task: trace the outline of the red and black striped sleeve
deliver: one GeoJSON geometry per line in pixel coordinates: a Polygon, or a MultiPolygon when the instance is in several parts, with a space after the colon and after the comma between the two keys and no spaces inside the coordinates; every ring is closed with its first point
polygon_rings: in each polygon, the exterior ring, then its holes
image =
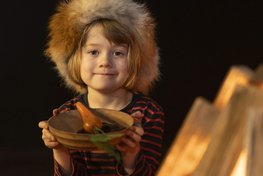
{"type": "Polygon", "coordinates": [[[160,164],[161,158],[161,153],[163,140],[164,124],[164,113],[162,108],[154,101],[146,96],[141,96],[143,97],[138,98],[129,113],[132,113],[138,111],[142,112],[144,115],[142,119],[142,126],[144,130],[144,134],[141,141],[141,150],[137,158],[135,165],[136,165],[134,173],[131,175],[136,176],[151,176],[155,175],[158,168],[160,164]]]}

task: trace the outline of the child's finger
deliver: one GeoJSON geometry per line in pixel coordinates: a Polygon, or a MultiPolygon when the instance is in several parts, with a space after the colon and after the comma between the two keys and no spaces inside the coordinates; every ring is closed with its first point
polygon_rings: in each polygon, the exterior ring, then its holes
{"type": "Polygon", "coordinates": [[[48,129],[48,125],[47,121],[41,121],[42,122],[39,122],[38,126],[40,127],[38,128],[47,129],[48,129]]]}
{"type": "Polygon", "coordinates": [[[57,142],[49,142],[48,145],[49,148],[54,148],[58,146],[60,144],[57,142]]]}
{"type": "Polygon", "coordinates": [[[131,114],[131,115],[134,119],[134,126],[141,126],[141,122],[143,115],[140,111],[137,111],[131,114]]]}
{"type": "Polygon", "coordinates": [[[128,131],[126,134],[127,136],[137,143],[139,143],[141,140],[141,136],[136,133],[135,133],[132,131],[128,131]]]}
{"type": "Polygon", "coordinates": [[[59,147],[59,143],[57,142],[45,142],[45,144],[48,148],[53,149],[57,147],[58,145],[59,147]]]}
{"type": "Polygon", "coordinates": [[[137,126],[133,126],[129,129],[134,132],[140,136],[141,136],[145,133],[144,132],[143,128],[137,126]]]}
{"type": "Polygon", "coordinates": [[[117,146],[116,144],[116,149],[121,152],[126,152],[127,150],[128,149],[124,146],[120,144],[118,144],[117,146]]]}
{"type": "Polygon", "coordinates": [[[133,113],[132,112],[131,116],[136,118],[140,118],[144,116],[143,115],[140,111],[137,111],[133,113]]]}
{"type": "Polygon", "coordinates": [[[136,142],[128,138],[125,137],[121,139],[121,142],[127,146],[127,147],[132,148],[136,147],[136,142]]]}
{"type": "Polygon", "coordinates": [[[48,130],[44,129],[42,131],[43,135],[51,141],[56,141],[55,137],[53,137],[55,136],[51,134],[48,130]]]}

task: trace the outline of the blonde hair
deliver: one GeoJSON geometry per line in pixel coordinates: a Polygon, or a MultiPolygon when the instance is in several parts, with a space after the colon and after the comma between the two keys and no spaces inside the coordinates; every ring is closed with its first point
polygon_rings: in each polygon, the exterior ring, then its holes
{"type": "MultiPolygon", "coordinates": [[[[109,19],[119,23],[118,27],[115,28],[122,32],[124,28],[124,33],[114,35],[108,32],[105,36],[109,36],[110,39],[116,42],[115,37],[121,35],[126,36],[130,49],[130,57],[129,70],[130,77],[125,85],[126,88],[148,94],[151,89],[158,80],[160,75],[159,64],[160,63],[159,50],[155,38],[155,21],[146,5],[147,4],[137,3],[132,0],[71,0],[67,2],[62,2],[58,5],[56,13],[51,17],[48,28],[49,30],[49,39],[47,45],[46,54],[54,63],[59,75],[63,80],[66,87],[72,90],[76,93],[83,93],[87,91],[87,88],[80,79],[78,79],[72,72],[70,65],[80,64],[78,63],[69,63],[74,61],[75,57],[79,57],[79,43],[83,36],[83,32],[91,25],[95,24],[97,19],[109,19]],[[71,78],[75,77],[74,80],[71,78]]],[[[104,31],[110,31],[108,28],[104,31]]]]}
{"type": "Polygon", "coordinates": [[[134,31],[131,31],[129,27],[122,24],[114,20],[108,19],[98,19],[87,25],[83,33],[78,46],[75,51],[73,55],[70,59],[68,63],[68,76],[73,82],[81,87],[81,89],[87,89],[87,85],[83,82],[80,75],[80,71],[82,47],[84,46],[88,38],[88,34],[91,28],[98,25],[102,27],[105,36],[111,43],[118,44],[127,44],[129,48],[128,55],[128,74],[129,74],[128,78],[124,84],[123,87],[129,90],[133,90],[135,85],[140,68],[140,58],[141,52],[139,44],[134,31]]]}

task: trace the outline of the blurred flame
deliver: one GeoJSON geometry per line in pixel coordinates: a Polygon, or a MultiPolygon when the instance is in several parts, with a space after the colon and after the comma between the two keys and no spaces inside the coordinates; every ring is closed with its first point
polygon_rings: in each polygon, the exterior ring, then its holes
{"type": "Polygon", "coordinates": [[[193,134],[185,146],[182,148],[177,145],[171,146],[171,150],[167,156],[165,161],[161,168],[160,173],[159,171],[158,176],[166,176],[170,175],[177,176],[184,176],[191,175],[199,163],[208,145],[208,139],[204,138],[197,134],[193,134]]]}
{"type": "Polygon", "coordinates": [[[247,167],[247,158],[248,160],[247,155],[248,157],[247,152],[247,150],[243,150],[239,156],[239,157],[233,170],[230,176],[246,176],[247,169],[246,165],[247,167]]]}

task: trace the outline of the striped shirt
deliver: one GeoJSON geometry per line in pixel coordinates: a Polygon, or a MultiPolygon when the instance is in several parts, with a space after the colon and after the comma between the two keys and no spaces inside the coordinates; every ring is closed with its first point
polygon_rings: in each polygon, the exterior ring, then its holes
{"type": "MultiPolygon", "coordinates": [[[[136,160],[135,166],[135,170],[132,175],[135,176],[151,176],[155,175],[160,163],[161,157],[161,153],[164,122],[164,114],[162,108],[154,101],[148,97],[143,95],[139,93],[134,93],[133,96],[132,101],[123,109],[121,111],[131,114],[139,110],[144,115],[142,118],[142,126],[144,130],[144,134],[140,143],[141,147],[140,151],[136,160]]],[[[97,153],[73,149],[70,149],[70,152],[72,164],[72,176],[109,176],[128,175],[125,171],[122,163],[118,163],[114,157],[109,155],[106,153],[97,153]]],[[[64,104],[54,111],[53,112],[55,116],[58,113],[70,110],[76,109],[74,105],[75,102],[79,101],[89,107],[87,100],[86,101],[87,94],[82,94],[70,100],[64,104]]],[[[62,176],[58,163],[54,159],[54,176],[62,176]]]]}

